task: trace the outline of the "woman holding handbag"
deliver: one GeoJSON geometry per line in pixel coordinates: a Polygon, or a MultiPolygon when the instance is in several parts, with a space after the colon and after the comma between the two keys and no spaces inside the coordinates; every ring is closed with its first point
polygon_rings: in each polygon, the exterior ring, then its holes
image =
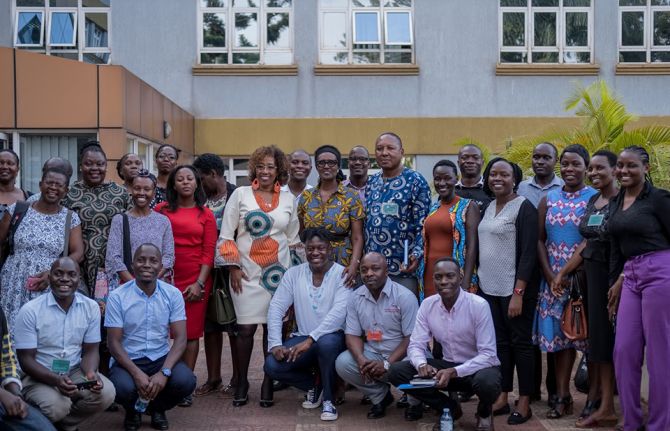
{"type": "Polygon", "coordinates": [[[561,328],[562,315],[565,307],[569,300],[569,293],[567,289],[558,295],[551,291],[551,285],[556,275],[570,259],[584,239],[579,232],[579,224],[584,216],[589,199],[597,192],[584,183],[586,171],[590,158],[587,150],[579,144],[566,146],[559,158],[561,176],[565,183],[563,188],[551,190],[546,197],[541,199],[538,208],[539,229],[538,248],[538,258],[544,278],[540,287],[533,331],[533,340],[544,352],[555,352],[556,366],[557,398],[553,407],[547,413],[547,418],[556,419],[568,414],[572,414],[573,402],[570,392],[570,380],[576,354],[575,349],[586,350],[586,341],[573,341],[567,337],[561,328]]]}
{"type": "Polygon", "coordinates": [[[624,431],[645,429],[640,401],[641,377],[645,348],[649,375],[649,413],[646,427],[648,431],[670,430],[670,409],[668,405],[670,390],[667,380],[667,363],[670,356],[670,338],[668,332],[670,318],[670,192],[654,187],[648,174],[650,168],[648,151],[638,145],[625,148],[617,159],[617,175],[622,189],[611,204],[609,224],[612,256],[610,270],[612,286],[610,293],[610,312],[616,316],[616,334],[614,350],[614,363],[624,419],[624,431]]]}
{"type": "Polygon", "coordinates": [[[617,196],[618,192],[615,176],[617,156],[610,151],[602,150],[593,154],[590,161],[587,175],[598,193],[591,197],[579,226],[580,233],[585,238],[566,265],[556,275],[552,284],[552,291],[561,294],[570,273],[574,271],[583,263],[588,301],[587,305],[588,339],[589,348],[587,356],[588,365],[589,394],[586,404],[575,425],[578,428],[610,427],[617,423],[614,406],[614,373],[612,359],[614,343],[614,331],[608,315],[607,306],[607,294],[610,286],[608,282],[609,276],[610,243],[607,230],[611,200],[617,196]]]}
{"type": "Polygon", "coordinates": [[[132,179],[130,183],[130,190],[132,202],[132,208],[123,214],[116,214],[112,220],[109,239],[106,252],[105,267],[108,273],[109,287],[109,292],[134,278],[131,272],[132,257],[136,249],[142,244],[149,243],[156,245],[161,251],[163,268],[159,278],[163,278],[167,274],[171,274],[174,263],[174,243],[171,225],[169,219],[164,215],[151,210],[150,205],[155,195],[156,183],[156,178],[146,170],[142,169],[132,179]]]}

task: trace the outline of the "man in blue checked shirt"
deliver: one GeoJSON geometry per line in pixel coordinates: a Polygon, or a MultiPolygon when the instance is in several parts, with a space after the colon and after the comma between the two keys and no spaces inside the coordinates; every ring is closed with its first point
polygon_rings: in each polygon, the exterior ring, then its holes
{"type": "Polygon", "coordinates": [[[136,278],[113,291],[107,301],[105,324],[108,331],[108,344],[114,363],[110,370],[110,379],[116,388],[117,393],[116,402],[122,405],[126,412],[124,427],[127,431],[137,430],[141,425],[141,412],[136,411],[135,406],[138,396],[150,402],[146,411],[151,414],[151,425],[154,429],[167,430],[169,426],[165,413],[195,389],[196,379],[192,371],[180,360],[186,347],[186,318],[184,301],[181,292],[175,287],[157,279],[162,269],[162,258],[160,250],[152,244],[142,244],[135,252],[132,264],[136,278]],[[175,339],[171,348],[169,342],[170,334],[175,339]]]}

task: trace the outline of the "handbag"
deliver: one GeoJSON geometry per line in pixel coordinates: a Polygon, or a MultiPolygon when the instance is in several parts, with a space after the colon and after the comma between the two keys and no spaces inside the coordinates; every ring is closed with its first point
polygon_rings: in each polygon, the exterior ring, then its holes
{"type": "Polygon", "coordinates": [[[235,311],[230,292],[228,280],[228,271],[224,269],[214,269],[213,274],[214,287],[212,290],[212,296],[208,302],[207,315],[208,320],[223,325],[235,323],[236,319],[235,311]]]}
{"type": "Polygon", "coordinates": [[[589,390],[589,384],[588,367],[587,362],[586,355],[582,355],[582,357],[577,368],[574,379],[574,383],[577,390],[582,393],[588,394],[589,390]]]}
{"type": "Polygon", "coordinates": [[[568,339],[574,341],[586,340],[588,336],[588,328],[586,312],[583,300],[583,295],[584,275],[583,271],[576,271],[571,274],[569,279],[570,289],[569,299],[563,311],[561,322],[561,329],[568,339]]]}
{"type": "Polygon", "coordinates": [[[127,213],[123,213],[122,216],[123,245],[123,261],[126,268],[129,273],[133,276],[132,261],[132,254],[131,249],[130,234],[129,219],[127,213]]]}

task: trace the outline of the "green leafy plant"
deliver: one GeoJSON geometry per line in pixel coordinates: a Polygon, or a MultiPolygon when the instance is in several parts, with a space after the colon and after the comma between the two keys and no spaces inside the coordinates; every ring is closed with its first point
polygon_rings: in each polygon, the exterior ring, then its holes
{"type": "Polygon", "coordinates": [[[508,142],[503,156],[520,165],[526,175],[531,175],[531,157],[534,146],[542,142],[552,142],[561,151],[565,146],[575,143],[581,144],[591,153],[603,149],[607,149],[618,154],[626,147],[632,145],[642,146],[649,152],[651,160],[651,175],[656,186],[670,189],[670,126],[655,125],[633,128],[638,117],[630,113],[604,81],[597,81],[586,87],[578,85],[565,103],[565,111],[572,111],[582,120],[580,125],[573,129],[550,131],[541,135],[514,139],[508,142]]]}

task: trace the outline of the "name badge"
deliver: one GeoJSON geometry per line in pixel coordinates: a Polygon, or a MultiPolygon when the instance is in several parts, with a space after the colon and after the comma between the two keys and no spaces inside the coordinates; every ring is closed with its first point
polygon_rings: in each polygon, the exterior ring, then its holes
{"type": "Polygon", "coordinates": [[[387,203],[382,203],[381,212],[383,215],[392,216],[396,216],[396,218],[399,214],[399,207],[397,203],[389,202],[385,202],[387,203]]]}
{"type": "Polygon", "coordinates": [[[368,330],[366,335],[367,341],[376,341],[378,342],[382,341],[382,331],[380,330],[368,330]]]}
{"type": "Polygon", "coordinates": [[[591,227],[592,226],[601,226],[603,222],[604,218],[604,215],[600,214],[591,214],[587,222],[587,226],[591,227]]]}
{"type": "Polygon", "coordinates": [[[70,362],[69,360],[59,359],[54,359],[52,362],[51,371],[58,374],[66,374],[69,372],[70,368],[70,362]]]}

